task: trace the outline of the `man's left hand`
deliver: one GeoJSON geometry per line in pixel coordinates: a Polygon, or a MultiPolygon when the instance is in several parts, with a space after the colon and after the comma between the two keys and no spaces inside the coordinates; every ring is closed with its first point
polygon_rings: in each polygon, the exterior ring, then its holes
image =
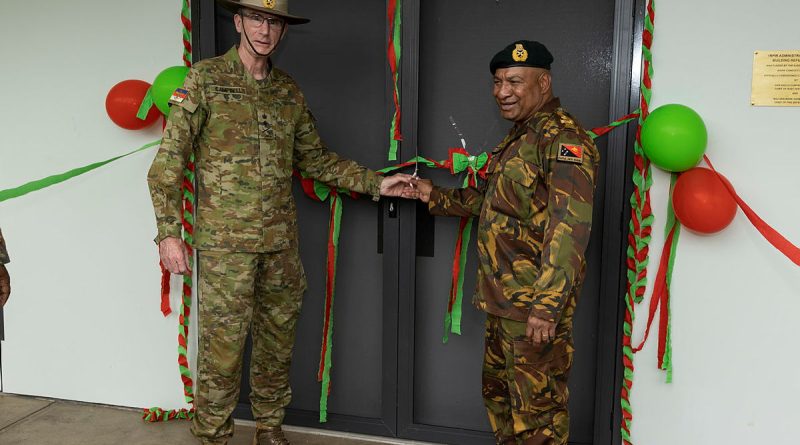
{"type": "Polygon", "coordinates": [[[556,323],[544,320],[530,315],[527,322],[526,337],[536,343],[546,343],[553,340],[555,336],[556,323]]]}
{"type": "Polygon", "coordinates": [[[408,187],[410,188],[412,183],[413,177],[409,174],[398,173],[391,176],[384,177],[380,185],[380,192],[381,196],[398,197],[402,196],[403,190],[408,187]]]}

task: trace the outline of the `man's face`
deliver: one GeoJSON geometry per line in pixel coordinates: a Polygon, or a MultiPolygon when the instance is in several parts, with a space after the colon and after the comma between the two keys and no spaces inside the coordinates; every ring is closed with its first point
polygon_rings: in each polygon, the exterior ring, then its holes
{"type": "Polygon", "coordinates": [[[287,27],[284,20],[277,16],[267,13],[259,11],[245,9],[234,16],[234,20],[237,31],[242,34],[240,45],[244,45],[245,48],[250,49],[244,34],[245,32],[257,53],[264,54],[269,54],[274,51],[284,35],[287,27]]]}
{"type": "Polygon", "coordinates": [[[522,67],[510,67],[497,69],[494,76],[494,82],[493,93],[503,118],[516,123],[521,123],[526,121],[536,113],[550,98],[550,75],[548,71],[540,68],[522,67]]]}

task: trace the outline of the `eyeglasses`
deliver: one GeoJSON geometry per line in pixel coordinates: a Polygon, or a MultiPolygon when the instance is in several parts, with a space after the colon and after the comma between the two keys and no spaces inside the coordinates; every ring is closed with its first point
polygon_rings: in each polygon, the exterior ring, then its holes
{"type": "Polygon", "coordinates": [[[269,17],[260,15],[248,14],[242,14],[242,16],[249,20],[256,26],[261,26],[267,24],[268,29],[282,28],[284,24],[283,20],[273,17],[269,17]]]}

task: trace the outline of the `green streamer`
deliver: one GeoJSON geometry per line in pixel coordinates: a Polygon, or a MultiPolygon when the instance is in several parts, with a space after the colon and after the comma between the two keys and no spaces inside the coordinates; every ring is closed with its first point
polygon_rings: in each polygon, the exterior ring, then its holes
{"type": "Polygon", "coordinates": [[[400,103],[399,76],[398,71],[400,68],[400,63],[402,52],[402,0],[397,0],[394,18],[394,27],[392,31],[392,38],[395,55],[395,73],[393,73],[394,93],[397,99],[397,109],[395,109],[390,130],[390,135],[389,160],[394,161],[398,159],[397,155],[399,142],[395,136],[400,132],[397,126],[397,115],[399,111],[400,103]]]}
{"type": "Polygon", "coordinates": [[[160,144],[161,140],[159,139],[130,152],[107,160],[90,164],[86,166],[76,168],[60,174],[52,175],[42,179],[32,181],[17,187],[0,191],[0,202],[5,201],[23,196],[29,193],[44,189],[84,174],[118,160],[134,154],[160,144]]]}
{"type": "Polygon", "coordinates": [[[138,111],[136,117],[141,120],[146,120],[147,115],[154,104],[152,93],[152,87],[148,88],[138,111]]]}
{"type": "Polygon", "coordinates": [[[672,349],[672,310],[671,312],[672,298],[671,285],[675,259],[677,255],[677,249],[681,228],[681,224],[676,218],[672,204],[672,195],[678,176],[675,172],[671,175],[670,192],[670,197],[667,210],[667,222],[665,230],[665,237],[674,226],[674,232],[671,247],[671,253],[668,260],[668,264],[666,274],[666,286],[669,297],[666,308],[668,316],[667,333],[665,352],[661,369],[666,371],[666,383],[672,383],[673,372],[672,349]]]}
{"type": "Polygon", "coordinates": [[[332,342],[334,323],[334,312],[333,312],[335,292],[336,267],[338,259],[338,251],[342,212],[342,198],[337,194],[331,194],[330,205],[333,210],[333,237],[331,241],[334,247],[333,270],[330,280],[333,282],[330,291],[330,310],[328,330],[327,336],[325,340],[326,344],[326,353],[324,359],[324,368],[322,378],[320,402],[320,412],[319,423],[327,422],[327,407],[328,395],[330,391],[330,373],[332,366],[332,342]]]}
{"type": "Polygon", "coordinates": [[[470,217],[462,233],[461,248],[459,261],[460,265],[460,272],[458,279],[456,293],[456,299],[452,309],[452,313],[448,313],[445,320],[445,335],[443,339],[443,343],[447,343],[448,339],[448,331],[455,334],[461,335],[462,308],[463,296],[463,291],[464,271],[467,260],[467,249],[469,245],[471,237],[471,231],[474,218],[470,217]]]}

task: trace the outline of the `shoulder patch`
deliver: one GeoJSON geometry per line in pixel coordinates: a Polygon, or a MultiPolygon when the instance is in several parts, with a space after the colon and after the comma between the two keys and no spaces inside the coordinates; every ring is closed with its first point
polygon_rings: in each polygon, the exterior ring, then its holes
{"type": "Polygon", "coordinates": [[[582,145],[577,145],[567,144],[561,143],[559,149],[557,156],[557,161],[573,163],[580,164],[583,162],[583,158],[585,149],[582,145]]]}
{"type": "Polygon", "coordinates": [[[186,99],[188,95],[188,91],[182,88],[177,88],[173,93],[169,100],[169,103],[174,104],[180,104],[186,99]]]}

